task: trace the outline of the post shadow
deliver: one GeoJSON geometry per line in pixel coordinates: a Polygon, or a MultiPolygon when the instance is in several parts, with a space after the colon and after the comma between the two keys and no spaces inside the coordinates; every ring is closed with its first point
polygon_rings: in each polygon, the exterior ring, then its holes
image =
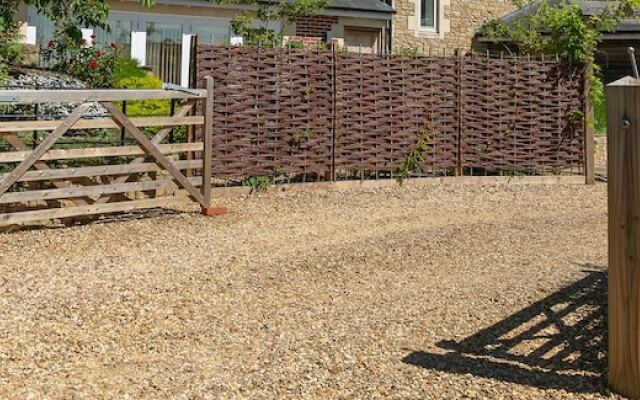
{"type": "Polygon", "coordinates": [[[402,361],[414,366],[456,374],[467,374],[545,389],[555,389],[578,393],[605,393],[607,364],[606,356],[607,330],[606,318],[607,306],[607,278],[605,272],[589,270],[586,277],[514,314],[507,318],[460,341],[442,341],[437,344],[446,353],[431,353],[416,351],[406,356],[402,361]]]}

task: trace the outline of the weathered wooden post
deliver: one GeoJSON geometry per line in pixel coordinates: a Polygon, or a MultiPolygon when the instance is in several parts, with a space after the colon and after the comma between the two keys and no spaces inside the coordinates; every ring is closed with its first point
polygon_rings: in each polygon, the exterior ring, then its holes
{"type": "Polygon", "coordinates": [[[204,80],[207,93],[206,103],[204,110],[204,119],[203,140],[204,150],[202,154],[203,165],[202,166],[202,182],[201,191],[204,202],[201,210],[203,215],[210,216],[215,216],[227,214],[227,209],[223,207],[212,207],[212,190],[211,186],[212,168],[213,124],[214,100],[214,82],[213,77],[207,76],[204,80]]]}
{"type": "Polygon", "coordinates": [[[593,65],[590,64],[585,67],[584,80],[584,124],[585,128],[584,137],[584,152],[585,174],[585,183],[588,185],[592,185],[596,183],[595,176],[595,142],[594,109],[592,101],[590,99],[590,80],[593,75],[593,65]]]}
{"type": "Polygon", "coordinates": [[[612,390],[630,398],[640,399],[640,80],[625,78],[607,86],[608,120],[608,190],[609,212],[609,260],[608,289],[609,383],[612,390]]]}

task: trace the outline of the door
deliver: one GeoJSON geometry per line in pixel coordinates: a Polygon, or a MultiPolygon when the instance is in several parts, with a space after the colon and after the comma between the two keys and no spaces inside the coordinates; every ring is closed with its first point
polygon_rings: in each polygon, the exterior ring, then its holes
{"type": "Polygon", "coordinates": [[[380,46],[382,30],[380,29],[354,28],[345,27],[344,40],[348,52],[360,52],[370,54],[380,53],[380,46]]]}

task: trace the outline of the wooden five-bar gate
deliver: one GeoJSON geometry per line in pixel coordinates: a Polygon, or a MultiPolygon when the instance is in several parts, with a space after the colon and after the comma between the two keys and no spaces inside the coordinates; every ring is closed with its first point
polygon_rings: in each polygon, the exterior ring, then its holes
{"type": "Polygon", "coordinates": [[[191,199],[199,203],[204,214],[209,215],[222,211],[211,207],[211,142],[213,126],[211,120],[213,80],[206,78],[206,89],[188,90],[41,90],[0,91],[0,105],[18,106],[47,103],[78,104],[64,119],[47,121],[0,121],[0,140],[10,144],[12,151],[0,152],[0,166],[5,171],[0,178],[0,226],[12,225],[90,215],[95,215],[166,206],[176,197],[156,195],[158,191],[183,189],[191,199]],[[120,129],[135,140],[115,146],[83,148],[54,148],[57,142],[72,131],[80,131],[90,129],[120,129]],[[117,102],[137,101],[160,100],[180,102],[182,107],[170,117],[152,117],[130,118],[122,111],[117,102]],[[180,126],[187,127],[187,140],[180,143],[167,143],[173,130],[180,126]],[[31,131],[49,131],[42,140],[29,144],[26,139],[31,131]],[[105,116],[94,118],[83,117],[90,109],[94,110],[100,105],[105,116]],[[141,130],[155,126],[151,137],[141,130]]]}

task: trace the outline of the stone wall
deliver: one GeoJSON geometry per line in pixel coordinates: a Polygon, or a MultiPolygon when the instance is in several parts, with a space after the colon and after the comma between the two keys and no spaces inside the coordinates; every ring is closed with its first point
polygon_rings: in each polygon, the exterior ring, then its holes
{"type": "Polygon", "coordinates": [[[393,19],[393,41],[392,45],[395,52],[399,52],[404,48],[410,48],[440,50],[444,48],[451,49],[469,49],[476,31],[487,21],[500,17],[516,9],[510,0],[440,0],[439,8],[440,8],[437,32],[420,31],[417,17],[419,0],[394,0],[393,6],[397,12],[393,19]]]}

